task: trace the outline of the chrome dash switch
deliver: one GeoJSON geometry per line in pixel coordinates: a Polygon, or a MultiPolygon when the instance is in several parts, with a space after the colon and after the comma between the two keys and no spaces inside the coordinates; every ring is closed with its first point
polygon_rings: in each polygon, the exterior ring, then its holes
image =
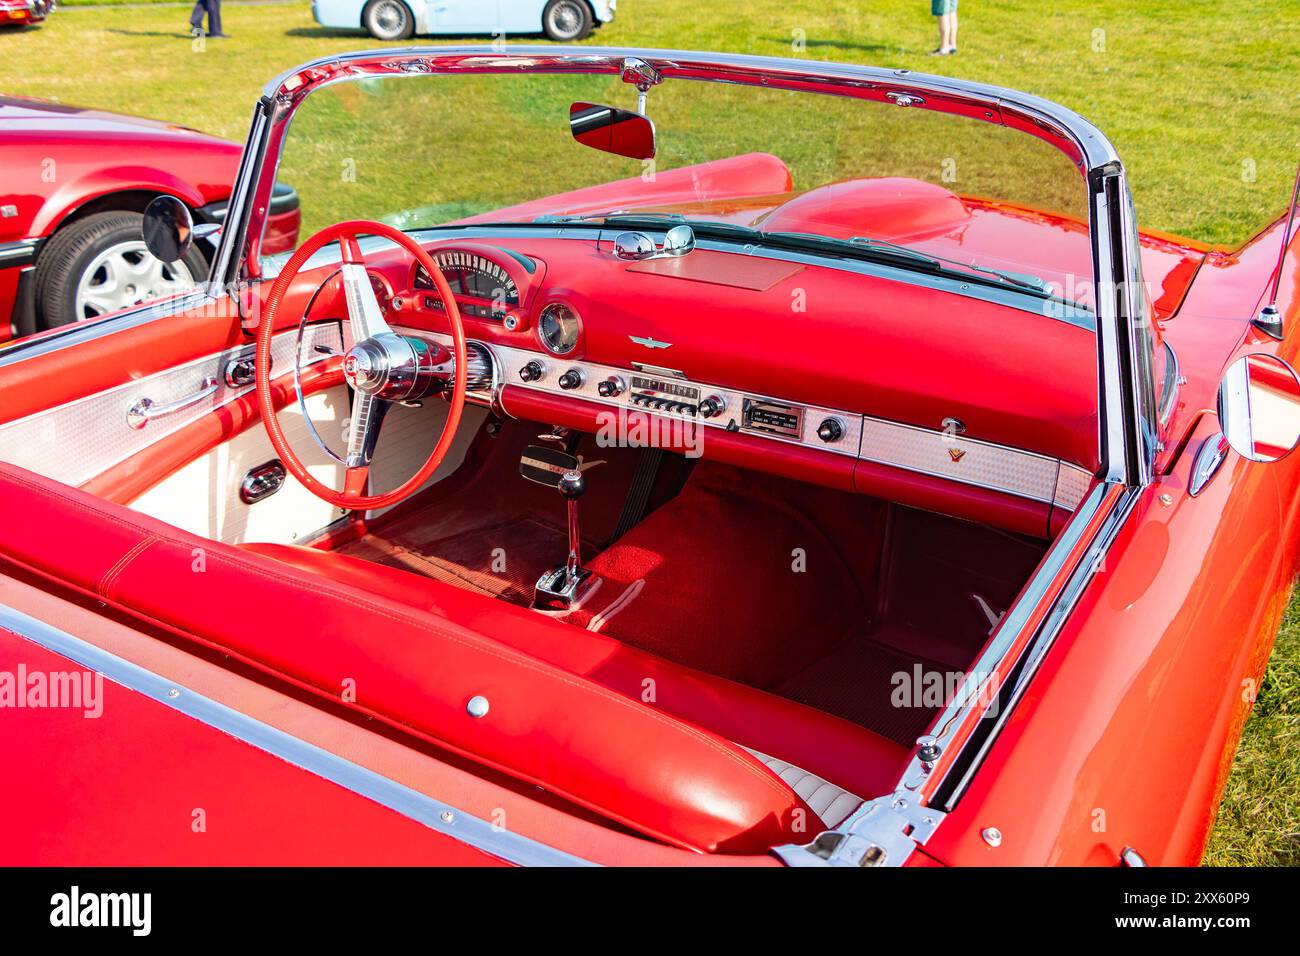
{"type": "Polygon", "coordinates": [[[243,388],[255,383],[255,369],[253,356],[250,354],[230,361],[225,368],[224,378],[227,386],[233,388],[243,388]]]}
{"type": "Polygon", "coordinates": [[[244,504],[250,505],[273,495],[283,486],[286,476],[286,471],[279,458],[250,470],[241,481],[239,495],[244,504]]]}

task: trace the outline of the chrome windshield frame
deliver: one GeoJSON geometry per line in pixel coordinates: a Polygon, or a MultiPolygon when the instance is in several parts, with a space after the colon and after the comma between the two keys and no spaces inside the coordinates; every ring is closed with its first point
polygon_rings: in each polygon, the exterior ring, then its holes
{"type": "MultiPolygon", "coordinates": [[[[947,809],[955,803],[1069,614],[1139,497],[1152,480],[1158,431],[1154,392],[1154,357],[1131,198],[1123,164],[1106,135],[1077,113],[1045,99],[999,87],[907,71],[789,59],[677,51],[597,48],[449,46],[388,49],[324,57],[285,73],[264,87],[245,158],[249,174],[238,182],[217,261],[225,272],[211,276],[216,288],[259,279],[260,239],[284,137],[297,106],[314,90],[338,82],[375,76],[487,74],[620,74],[628,57],[646,62],[666,80],[686,79],[854,97],[900,108],[933,110],[1014,129],[1048,142],[1066,155],[1079,171],[1087,194],[1093,266],[1098,382],[1098,483],[1051,546],[1025,590],[1026,597],[1007,613],[973,672],[994,666],[1014,680],[997,708],[952,702],[935,723],[937,761],[915,755],[897,784],[896,805],[921,804],[947,809]]],[[[854,815],[840,829],[850,829],[862,819],[854,815]]]]}
{"type": "Polygon", "coordinates": [[[261,238],[284,137],[296,109],[311,92],[327,85],[369,77],[474,74],[622,74],[625,59],[644,60],[666,79],[689,79],[855,97],[897,107],[938,111],[1011,128],[1044,140],[1063,152],[1079,169],[1088,193],[1098,332],[1100,478],[1137,486],[1149,482],[1155,454],[1156,410],[1149,398],[1154,360],[1140,325],[1146,321],[1136,234],[1125,170],[1114,147],[1101,131],[1077,113],[1045,99],[1004,88],[903,70],[746,55],[612,48],[429,46],[364,51],[323,57],[286,72],[266,85],[259,101],[210,281],[215,290],[258,278],[261,238]]]}

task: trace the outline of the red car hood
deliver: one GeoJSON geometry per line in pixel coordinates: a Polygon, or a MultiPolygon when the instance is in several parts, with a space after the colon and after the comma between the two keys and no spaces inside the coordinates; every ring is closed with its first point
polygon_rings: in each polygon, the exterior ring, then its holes
{"type": "Polygon", "coordinates": [[[180,125],[104,111],[70,106],[36,98],[0,95],[0,132],[21,129],[54,132],[85,132],[99,136],[119,132],[135,137],[151,131],[165,137],[192,138],[221,143],[238,149],[234,144],[180,125]]]}
{"type": "MultiPolygon", "coordinates": [[[[694,219],[716,220],[774,231],[806,232],[841,238],[864,236],[905,244],[923,252],[967,264],[1034,275],[1054,284],[1065,298],[1091,307],[1091,249],[1086,222],[1067,215],[1001,201],[957,194],[934,183],[899,177],[849,180],[795,192],[790,171],[779,158],[760,152],[663,171],[649,181],[636,177],[563,193],[462,220],[465,224],[528,219],[543,215],[597,214],[613,210],[679,214],[694,219]]],[[[1156,318],[1162,320],[1175,313],[1209,247],[1187,239],[1145,232],[1140,235],[1143,272],[1156,318]]]]}

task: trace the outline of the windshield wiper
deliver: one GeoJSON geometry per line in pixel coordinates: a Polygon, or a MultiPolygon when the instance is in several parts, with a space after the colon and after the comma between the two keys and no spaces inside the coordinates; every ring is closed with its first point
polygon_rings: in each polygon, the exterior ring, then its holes
{"type": "MultiPolygon", "coordinates": [[[[935,262],[959,267],[995,277],[1003,282],[1049,298],[1053,297],[1046,281],[1035,275],[995,269],[943,257],[935,256],[930,258],[935,262]]],[[[884,240],[865,237],[853,237],[848,241],[870,246],[889,249],[908,254],[924,255],[908,247],[884,240]]]]}
{"type": "Polygon", "coordinates": [[[600,214],[544,215],[532,221],[541,224],[586,223],[626,227],[688,224],[698,235],[745,239],[753,244],[831,253],[933,271],[954,272],[947,266],[955,267],[974,281],[992,285],[1009,285],[1044,298],[1057,299],[1045,280],[1035,275],[996,269],[925,253],[904,245],[873,237],[855,236],[845,239],[804,232],[766,231],[756,227],[708,220],[693,220],[681,214],[671,213],[625,211],[600,214]]]}

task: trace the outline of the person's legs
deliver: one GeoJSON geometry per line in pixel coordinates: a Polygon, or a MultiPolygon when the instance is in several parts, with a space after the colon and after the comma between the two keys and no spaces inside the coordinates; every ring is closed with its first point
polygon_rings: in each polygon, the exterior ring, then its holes
{"type": "Polygon", "coordinates": [[[939,36],[940,40],[938,49],[933,54],[946,55],[956,50],[956,0],[932,0],[932,14],[938,19],[939,36]]]}
{"type": "Polygon", "coordinates": [[[192,30],[201,30],[206,7],[206,0],[196,0],[196,2],[190,16],[190,25],[192,30]]]}
{"type": "Polygon", "coordinates": [[[216,36],[224,36],[221,20],[220,4],[220,0],[208,0],[208,12],[209,34],[216,36]]]}

